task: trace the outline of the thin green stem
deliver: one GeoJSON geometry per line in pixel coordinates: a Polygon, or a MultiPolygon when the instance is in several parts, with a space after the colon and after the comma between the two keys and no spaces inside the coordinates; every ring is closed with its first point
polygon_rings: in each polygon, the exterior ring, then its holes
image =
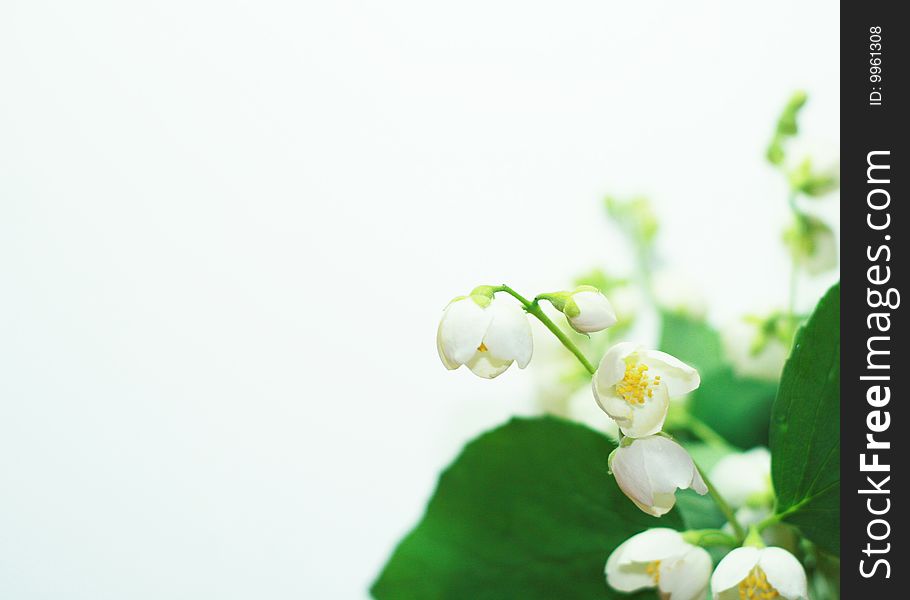
{"type": "Polygon", "coordinates": [[[746,534],[745,530],[739,523],[731,506],[726,501],[719,492],[702,469],[696,465],[696,466],[713,500],[733,528],[735,535],[738,540],[743,540],[746,534]]]}
{"type": "Polygon", "coordinates": [[[734,450],[730,443],[721,435],[703,421],[690,413],[687,413],[685,417],[680,424],[691,433],[707,444],[724,451],[729,452],[734,450]]]}
{"type": "Polygon", "coordinates": [[[590,374],[594,375],[596,368],[566,334],[563,330],[558,327],[546,314],[541,307],[536,297],[532,302],[508,286],[504,284],[493,289],[496,291],[502,291],[512,296],[522,304],[526,312],[533,315],[546,326],[563,345],[574,355],[590,374]]]}

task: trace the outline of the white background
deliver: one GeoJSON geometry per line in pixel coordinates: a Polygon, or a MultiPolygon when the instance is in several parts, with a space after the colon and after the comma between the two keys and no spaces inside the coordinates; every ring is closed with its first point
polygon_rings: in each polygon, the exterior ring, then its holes
{"type": "MultiPolygon", "coordinates": [[[[651,194],[663,224],[659,247],[668,264],[685,272],[709,299],[714,320],[785,302],[788,267],[778,236],[787,216],[784,183],[761,159],[774,121],[790,91],[802,87],[812,94],[804,119],[806,132],[823,141],[838,143],[838,15],[832,2],[494,2],[106,1],[62,2],[5,0],[0,8],[0,598],[9,599],[361,598],[395,542],[418,517],[439,469],[455,455],[463,440],[526,406],[534,374],[513,369],[492,383],[441,368],[433,339],[442,306],[478,283],[507,282],[530,293],[561,287],[574,274],[600,264],[624,272],[630,256],[602,214],[605,193],[651,194]]],[[[804,287],[806,303],[823,286],[804,287]]]]}

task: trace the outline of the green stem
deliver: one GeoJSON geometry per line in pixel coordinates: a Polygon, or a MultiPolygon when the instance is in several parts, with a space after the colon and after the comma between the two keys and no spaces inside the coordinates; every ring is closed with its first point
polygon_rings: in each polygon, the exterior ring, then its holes
{"type": "Polygon", "coordinates": [[[735,450],[724,437],[718,433],[703,421],[688,412],[680,425],[707,444],[713,446],[718,449],[727,452],[735,450]]]}
{"type": "Polygon", "coordinates": [[[733,528],[737,540],[743,540],[746,534],[745,530],[739,523],[732,508],[721,495],[710,480],[704,471],[696,465],[696,466],[713,500],[733,528]]]}
{"type": "Polygon", "coordinates": [[[507,293],[512,296],[522,304],[526,312],[533,315],[546,326],[563,345],[574,355],[590,374],[594,375],[596,368],[566,334],[563,330],[558,327],[546,314],[541,307],[537,298],[532,301],[530,301],[507,285],[504,284],[495,288],[494,291],[501,291],[507,293]]]}

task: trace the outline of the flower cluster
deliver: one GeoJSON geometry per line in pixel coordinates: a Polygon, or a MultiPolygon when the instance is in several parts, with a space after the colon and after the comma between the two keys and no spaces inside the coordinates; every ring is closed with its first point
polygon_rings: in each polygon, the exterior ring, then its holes
{"type": "Polygon", "coordinates": [[[806,573],[798,560],[783,548],[746,546],[734,549],[721,560],[713,571],[711,557],[704,549],[687,541],[685,535],[668,528],[653,528],[629,538],[610,555],[605,568],[607,580],[614,589],[625,592],[632,592],[655,587],[663,598],[671,600],[701,600],[710,586],[713,600],[808,600],[806,573]]]}
{"type": "MultiPolygon", "coordinates": [[[[534,350],[528,314],[535,316],[572,352],[590,373],[594,403],[615,422],[621,434],[618,446],[607,460],[620,489],[641,511],[658,518],[674,508],[677,490],[691,489],[703,496],[711,489],[688,451],[662,430],[673,399],[683,397],[698,388],[701,382],[697,370],[669,354],[630,342],[618,342],[607,350],[596,367],[587,360],[567,335],[539,306],[545,300],[564,315],[569,327],[585,335],[609,328],[619,322],[610,302],[596,287],[582,286],[570,291],[541,294],[530,301],[506,286],[478,286],[468,295],[455,298],[447,305],[437,330],[437,347],[442,364],[451,371],[463,365],[482,378],[495,378],[516,362],[521,369],[529,364],[534,350]],[[503,292],[520,304],[496,296],[503,292]]],[[[728,455],[712,469],[712,478],[718,483],[711,493],[730,521],[728,529],[680,532],[666,528],[652,528],[627,539],[608,558],[605,569],[607,581],[615,589],[627,592],[656,587],[664,600],[700,600],[710,586],[714,600],[807,600],[807,579],[800,562],[783,547],[766,547],[758,529],[770,513],[774,498],[770,478],[770,454],[762,447],[745,453],[728,455]],[[725,556],[712,571],[712,557],[699,545],[705,531],[711,531],[738,547],[725,556]],[[751,527],[746,537],[741,522],[751,527]]]]}

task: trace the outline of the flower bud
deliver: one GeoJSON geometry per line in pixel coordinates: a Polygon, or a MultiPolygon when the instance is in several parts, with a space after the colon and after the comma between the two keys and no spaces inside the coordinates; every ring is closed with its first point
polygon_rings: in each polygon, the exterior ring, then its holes
{"type": "Polygon", "coordinates": [[[610,302],[597,288],[590,286],[580,286],[570,294],[562,310],[572,328],[581,333],[590,333],[597,332],[617,324],[617,316],[610,302]]]}

